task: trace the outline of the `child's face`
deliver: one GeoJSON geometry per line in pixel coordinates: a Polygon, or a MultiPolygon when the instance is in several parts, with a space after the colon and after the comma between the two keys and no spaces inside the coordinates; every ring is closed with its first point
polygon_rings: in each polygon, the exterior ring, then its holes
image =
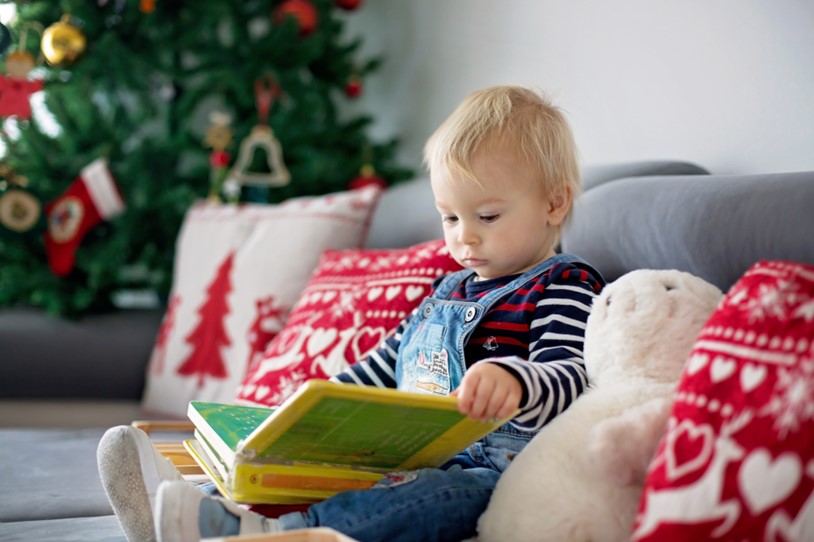
{"type": "Polygon", "coordinates": [[[489,279],[523,272],[554,255],[556,228],[562,221],[565,213],[549,201],[532,167],[510,153],[497,150],[479,154],[472,164],[473,172],[480,181],[480,185],[459,172],[450,171],[444,167],[432,172],[432,187],[437,208],[442,218],[446,246],[456,261],[465,267],[473,270],[480,278],[489,279]]]}

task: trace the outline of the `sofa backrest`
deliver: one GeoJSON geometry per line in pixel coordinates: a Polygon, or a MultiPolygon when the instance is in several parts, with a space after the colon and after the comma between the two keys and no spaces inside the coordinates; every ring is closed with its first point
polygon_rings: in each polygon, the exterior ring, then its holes
{"type": "MultiPolygon", "coordinates": [[[[399,248],[442,237],[441,223],[435,208],[429,180],[425,177],[397,185],[385,191],[372,220],[370,234],[366,244],[367,248],[399,248]]],[[[615,179],[648,175],[700,175],[709,173],[704,168],[687,161],[654,160],[589,166],[583,169],[582,174],[583,185],[586,192],[615,179]]]]}
{"type": "Polygon", "coordinates": [[[677,269],[700,276],[725,291],[754,263],[760,260],[786,260],[814,264],[814,171],[755,175],[660,176],[620,179],[587,191],[575,207],[573,224],[562,238],[563,250],[580,255],[599,269],[609,282],[638,268],[677,269]]]}

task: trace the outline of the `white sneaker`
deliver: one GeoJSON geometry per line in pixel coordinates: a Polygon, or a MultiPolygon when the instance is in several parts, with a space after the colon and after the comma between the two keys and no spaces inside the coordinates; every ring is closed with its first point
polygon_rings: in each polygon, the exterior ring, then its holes
{"type": "Polygon", "coordinates": [[[153,508],[157,490],[161,482],[168,480],[183,480],[182,476],[175,468],[173,464],[156,450],[149,436],[142,431],[131,426],[117,426],[108,430],[101,439],[97,449],[97,464],[101,480],[109,500],[129,542],[154,542],[156,538],[153,516],[153,508]]]}
{"type": "Polygon", "coordinates": [[[201,538],[222,537],[237,535],[269,533],[279,530],[278,520],[268,518],[248,510],[226,499],[208,496],[186,482],[169,481],[161,484],[158,491],[155,513],[159,542],[198,542],[201,538]]]}

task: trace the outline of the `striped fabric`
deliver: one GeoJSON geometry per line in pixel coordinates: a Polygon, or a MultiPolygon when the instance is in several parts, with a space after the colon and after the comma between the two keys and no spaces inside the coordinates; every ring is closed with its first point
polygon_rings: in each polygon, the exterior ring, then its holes
{"type": "MultiPolygon", "coordinates": [[[[519,429],[536,431],[566,408],[586,388],[586,374],[583,362],[583,346],[585,326],[593,299],[602,288],[601,280],[586,270],[571,264],[557,264],[535,281],[516,291],[496,304],[486,313],[464,348],[467,366],[484,361],[499,364],[514,374],[522,384],[523,392],[520,415],[511,422],[519,429]]],[[[414,313],[406,318],[386,341],[366,359],[351,366],[333,379],[341,382],[386,387],[396,387],[394,368],[402,334],[414,313]]],[[[490,291],[509,284],[517,275],[484,281],[466,280],[453,295],[452,300],[475,301],[490,291]]]]}

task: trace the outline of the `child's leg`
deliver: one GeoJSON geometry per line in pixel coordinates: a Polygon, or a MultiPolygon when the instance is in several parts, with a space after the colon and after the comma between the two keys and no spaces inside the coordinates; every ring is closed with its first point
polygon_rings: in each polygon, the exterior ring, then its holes
{"type": "Polygon", "coordinates": [[[202,536],[224,536],[321,526],[330,527],[358,540],[421,541],[461,540],[475,535],[477,519],[485,509],[500,473],[488,468],[463,469],[455,467],[448,470],[426,469],[404,473],[389,477],[389,485],[382,484],[368,490],[344,492],[310,507],[307,513],[286,514],[277,520],[268,520],[220,499],[209,499],[176,483],[163,484],[161,488],[157,513],[162,542],[196,540],[202,536]]]}
{"type": "MultiPolygon", "coordinates": [[[[311,506],[305,516],[307,525],[331,527],[361,541],[368,540],[411,541],[459,541],[475,535],[477,520],[486,507],[500,475],[498,471],[486,468],[463,469],[455,467],[448,470],[434,469],[424,469],[406,474],[415,478],[396,482],[388,486],[378,486],[366,491],[345,492],[325,501],[311,506]]],[[[288,516],[281,516],[280,521],[285,524],[288,516]]]]}
{"type": "Polygon", "coordinates": [[[149,436],[142,431],[130,426],[118,426],[108,430],[101,439],[97,451],[97,462],[101,480],[108,497],[128,540],[132,542],[136,541],[149,542],[156,540],[152,512],[158,486],[162,481],[183,479],[170,461],[165,458],[155,449],[149,436]]]}
{"type": "Polygon", "coordinates": [[[156,509],[156,525],[159,542],[197,542],[204,538],[273,532],[280,530],[277,520],[267,518],[244,508],[226,499],[208,496],[186,482],[170,481],[161,484],[158,490],[156,509]]]}

